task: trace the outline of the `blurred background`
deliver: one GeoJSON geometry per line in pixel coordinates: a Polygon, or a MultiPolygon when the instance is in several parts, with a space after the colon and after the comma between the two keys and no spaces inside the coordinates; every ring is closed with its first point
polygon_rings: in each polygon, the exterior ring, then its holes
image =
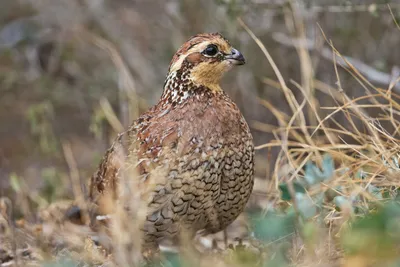
{"type": "MultiPolygon", "coordinates": [[[[374,0],[308,0],[289,1],[283,0],[158,0],[0,0],[0,196],[12,196],[13,188],[22,186],[35,196],[35,192],[49,202],[56,198],[71,197],[69,190],[71,164],[84,182],[89,178],[118,131],[127,126],[137,115],[156,103],[161,94],[169,62],[178,47],[192,35],[202,32],[221,32],[246,58],[247,64],[230,72],[223,80],[223,87],[239,106],[250,125],[257,145],[265,144],[273,139],[272,129],[280,124],[266,107],[269,102],[284,113],[290,113],[284,94],[280,88],[273,70],[259,47],[238,21],[239,16],[262,42],[273,58],[286,82],[291,85],[299,83],[324,106],[332,105],[333,98],[323,92],[325,83],[337,89],[337,78],[328,41],[375,85],[386,89],[400,73],[400,34],[395,22],[400,20],[400,5],[398,1],[374,0]],[[299,38],[306,50],[299,48],[299,38]]],[[[342,87],[350,98],[365,95],[365,90],[346,70],[338,69],[342,87]]],[[[269,170],[279,149],[257,151],[257,176],[269,178],[269,170]]],[[[311,112],[307,118],[309,125],[316,124],[311,112]]],[[[303,98],[302,91],[293,89],[294,96],[303,98]]],[[[346,120],[338,114],[336,120],[346,126],[346,120]]],[[[398,92],[400,87],[398,83],[393,90],[398,92]]],[[[320,114],[328,114],[322,108],[320,114]]]]}

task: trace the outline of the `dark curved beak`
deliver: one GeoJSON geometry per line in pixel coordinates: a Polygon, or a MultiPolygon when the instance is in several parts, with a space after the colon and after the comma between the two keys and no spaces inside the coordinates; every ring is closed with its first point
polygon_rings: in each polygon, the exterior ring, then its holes
{"type": "Polygon", "coordinates": [[[236,65],[241,65],[245,64],[245,59],[243,55],[237,50],[234,48],[232,48],[231,54],[226,55],[225,58],[225,59],[230,61],[232,63],[236,65]]]}

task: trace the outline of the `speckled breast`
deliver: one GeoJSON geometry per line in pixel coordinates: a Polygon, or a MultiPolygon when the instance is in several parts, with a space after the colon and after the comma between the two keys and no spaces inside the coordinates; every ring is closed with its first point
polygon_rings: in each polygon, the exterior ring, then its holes
{"type": "Polygon", "coordinates": [[[206,233],[213,233],[224,229],[242,212],[253,189],[254,162],[254,149],[253,140],[248,126],[237,107],[224,95],[223,99],[215,103],[209,102],[198,104],[194,107],[185,106],[188,110],[184,118],[178,118],[179,122],[177,130],[179,132],[178,141],[170,151],[163,157],[161,164],[168,166],[168,173],[164,182],[157,184],[154,191],[154,196],[149,205],[150,211],[144,228],[145,242],[157,242],[166,237],[173,238],[184,229],[193,234],[197,231],[202,230],[206,233]]]}

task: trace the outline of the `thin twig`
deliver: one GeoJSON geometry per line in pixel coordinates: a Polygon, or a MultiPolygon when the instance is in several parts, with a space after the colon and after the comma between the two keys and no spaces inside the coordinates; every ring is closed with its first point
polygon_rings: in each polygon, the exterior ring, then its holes
{"type": "MultiPolygon", "coordinates": [[[[358,59],[353,58],[348,56],[342,55],[342,58],[337,58],[336,63],[340,66],[344,68],[348,67],[346,61],[350,63],[361,73],[368,79],[373,82],[382,84],[391,85],[398,91],[400,91],[400,82],[397,80],[397,83],[392,83],[397,79],[390,74],[382,72],[366,64],[358,59]]],[[[309,50],[315,50],[315,45],[313,41],[308,39],[295,39],[286,35],[282,33],[275,33],[271,35],[275,41],[279,43],[287,46],[298,47],[303,47],[309,50]]],[[[323,58],[333,62],[331,49],[327,47],[323,47],[317,50],[323,58]]]]}
{"type": "Polygon", "coordinates": [[[82,188],[82,184],[80,179],[79,172],[76,161],[75,161],[71,147],[69,143],[67,142],[62,142],[62,146],[66,162],[69,168],[72,188],[77,203],[81,210],[82,221],[85,223],[89,223],[89,216],[87,208],[87,204],[85,200],[84,192],[82,188]]]}

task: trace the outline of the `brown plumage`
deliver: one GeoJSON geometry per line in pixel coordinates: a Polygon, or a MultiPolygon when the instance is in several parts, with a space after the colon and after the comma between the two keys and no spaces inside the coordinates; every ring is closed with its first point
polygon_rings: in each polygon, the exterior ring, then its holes
{"type": "Polygon", "coordinates": [[[122,194],[118,188],[123,170],[134,169],[138,175],[124,178],[135,180],[139,185],[142,202],[148,207],[146,220],[143,226],[143,234],[144,246],[157,246],[164,238],[175,239],[183,229],[193,233],[201,230],[205,233],[214,233],[225,229],[243,210],[253,189],[254,157],[254,149],[252,137],[248,126],[237,106],[219,86],[220,79],[232,66],[245,64],[243,56],[235,49],[219,33],[213,34],[200,34],[192,37],[177,51],[171,62],[160,101],[135,121],[126,132],[121,133],[105,155],[97,171],[92,177],[90,189],[90,197],[102,213],[110,212],[114,207],[104,208],[102,199],[109,197],[116,200],[122,194]]]}

